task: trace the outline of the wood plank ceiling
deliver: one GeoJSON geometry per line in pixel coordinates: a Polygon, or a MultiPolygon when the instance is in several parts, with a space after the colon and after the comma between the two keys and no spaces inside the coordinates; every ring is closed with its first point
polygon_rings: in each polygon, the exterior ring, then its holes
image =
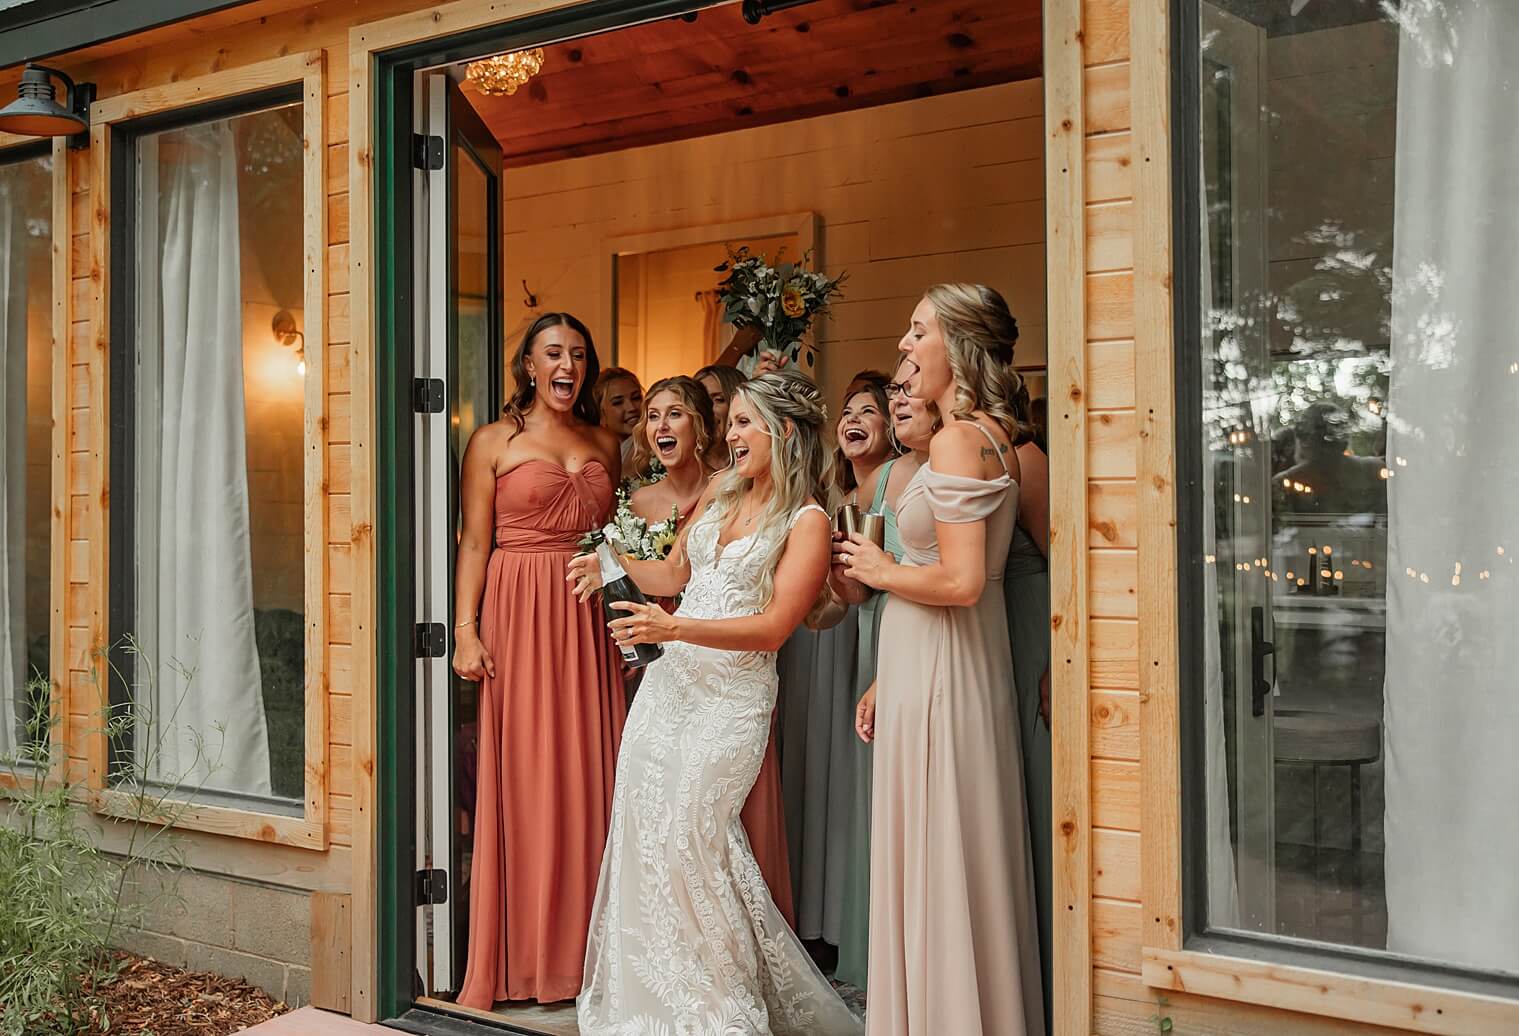
{"type": "Polygon", "coordinates": [[[1036,77],[1041,66],[1040,3],[1032,0],[819,0],[766,17],[757,27],[744,22],[738,2],[707,9],[697,15],[668,19],[545,47],[544,69],[512,96],[483,96],[467,81],[463,90],[503,145],[508,165],[522,165],[664,142],[1036,77]]]}

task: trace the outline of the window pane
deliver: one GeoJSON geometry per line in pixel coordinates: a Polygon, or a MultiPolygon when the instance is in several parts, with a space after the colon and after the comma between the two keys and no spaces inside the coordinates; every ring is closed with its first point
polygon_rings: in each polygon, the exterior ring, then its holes
{"type": "Polygon", "coordinates": [[[136,139],[137,357],[133,402],[133,601],[126,629],[141,651],[134,668],[135,760],[148,780],[185,783],[186,789],[292,801],[298,812],[304,788],[304,606],[303,473],[304,327],[302,130],[299,104],[147,135],[136,139]]]}
{"type": "Polygon", "coordinates": [[[0,757],[9,754],[47,734],[47,682],[49,678],[52,379],[52,277],[51,272],[52,158],[44,156],[0,164],[0,358],[4,365],[0,386],[0,421],[4,422],[0,450],[0,625],[0,757]]]}
{"type": "Polygon", "coordinates": [[[1200,5],[1201,306],[1204,577],[1203,651],[1209,925],[1363,948],[1493,972],[1519,973],[1519,831],[1510,790],[1519,779],[1518,576],[1512,563],[1519,501],[1519,296],[1512,284],[1519,247],[1519,100],[1509,57],[1519,43],[1519,6],[1503,0],[1408,2],[1205,0],[1200,5]]]}

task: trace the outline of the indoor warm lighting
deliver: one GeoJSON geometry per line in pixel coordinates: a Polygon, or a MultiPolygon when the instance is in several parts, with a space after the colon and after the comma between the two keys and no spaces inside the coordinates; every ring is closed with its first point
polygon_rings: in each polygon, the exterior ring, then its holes
{"type": "Polygon", "coordinates": [[[545,54],[541,47],[500,55],[469,63],[466,71],[467,77],[484,95],[510,95],[541,70],[545,54]]]}
{"type": "Polygon", "coordinates": [[[298,374],[303,378],[306,373],[306,367],[304,351],[304,334],[299,331],[294,316],[287,310],[281,310],[274,315],[271,324],[271,330],[276,341],[283,346],[295,349],[298,374]]]}

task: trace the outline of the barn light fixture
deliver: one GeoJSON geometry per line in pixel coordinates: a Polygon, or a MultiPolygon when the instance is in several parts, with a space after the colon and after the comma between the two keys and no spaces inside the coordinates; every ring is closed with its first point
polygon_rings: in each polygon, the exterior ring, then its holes
{"type": "Polygon", "coordinates": [[[545,56],[542,47],[500,55],[472,62],[467,66],[466,76],[484,95],[510,95],[541,70],[545,56]]]}
{"type": "Polygon", "coordinates": [[[75,84],[69,76],[58,70],[35,64],[26,64],[19,83],[17,99],[0,110],[0,131],[17,135],[39,137],[73,136],[89,129],[88,110],[96,90],[93,83],[75,84]],[[65,102],[59,105],[53,81],[56,77],[65,87],[65,102]]]}

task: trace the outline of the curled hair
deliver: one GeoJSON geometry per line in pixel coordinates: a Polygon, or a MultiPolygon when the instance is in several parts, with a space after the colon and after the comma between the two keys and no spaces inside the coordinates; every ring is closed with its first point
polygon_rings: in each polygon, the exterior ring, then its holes
{"type": "Polygon", "coordinates": [[[696,456],[704,464],[711,466],[711,456],[716,438],[714,410],[708,391],[694,378],[683,374],[657,380],[645,393],[644,406],[632,435],[633,444],[630,462],[632,472],[641,475],[648,471],[653,453],[648,441],[647,415],[648,407],[657,394],[667,392],[674,394],[685,406],[693,419],[697,438],[696,456]]]}
{"type": "Polygon", "coordinates": [[[1000,425],[1014,444],[1031,438],[1033,431],[1024,414],[1019,415],[1016,402],[1023,389],[1023,379],[1012,366],[1018,325],[1001,293],[984,285],[953,283],[932,286],[924,296],[934,307],[955,384],[954,418],[968,420],[977,409],[984,412],[1000,425]]]}
{"type": "MultiPolygon", "coordinates": [[[[841,410],[846,407],[854,396],[863,393],[870,394],[885,421],[889,441],[894,455],[902,452],[892,432],[891,408],[886,393],[886,387],[890,379],[886,374],[878,370],[868,369],[859,372],[852,378],[843,395],[841,410]]],[[[857,488],[853,467],[846,458],[842,448],[836,447],[834,455],[835,480],[841,493],[849,493],[857,488]]]]}
{"type": "Polygon", "coordinates": [[[626,379],[641,387],[638,377],[631,371],[622,367],[614,366],[603,369],[595,380],[593,387],[593,398],[599,414],[603,406],[611,384],[619,380],[626,379]]]}
{"type": "MultiPolygon", "coordinates": [[[[826,502],[833,463],[822,436],[828,419],[820,388],[806,375],[788,368],[744,382],[738,392],[770,435],[770,473],[773,493],[758,521],[753,543],[764,551],[760,589],[760,608],[767,607],[774,596],[774,573],[784,551],[793,515],[810,501],[826,502]]],[[[732,467],[720,478],[714,499],[720,524],[728,522],[753,484],[732,467]]]]}
{"type": "Polygon", "coordinates": [[[565,326],[582,336],[586,347],[586,373],[572,408],[573,415],[592,426],[600,426],[600,411],[595,399],[595,387],[600,371],[598,358],[590,331],[579,319],[566,312],[549,312],[541,315],[527,328],[512,359],[510,368],[515,388],[504,408],[504,414],[515,424],[512,439],[525,428],[525,416],[532,409],[536,396],[536,389],[526,370],[526,358],[539,334],[552,327],[565,326]]]}

